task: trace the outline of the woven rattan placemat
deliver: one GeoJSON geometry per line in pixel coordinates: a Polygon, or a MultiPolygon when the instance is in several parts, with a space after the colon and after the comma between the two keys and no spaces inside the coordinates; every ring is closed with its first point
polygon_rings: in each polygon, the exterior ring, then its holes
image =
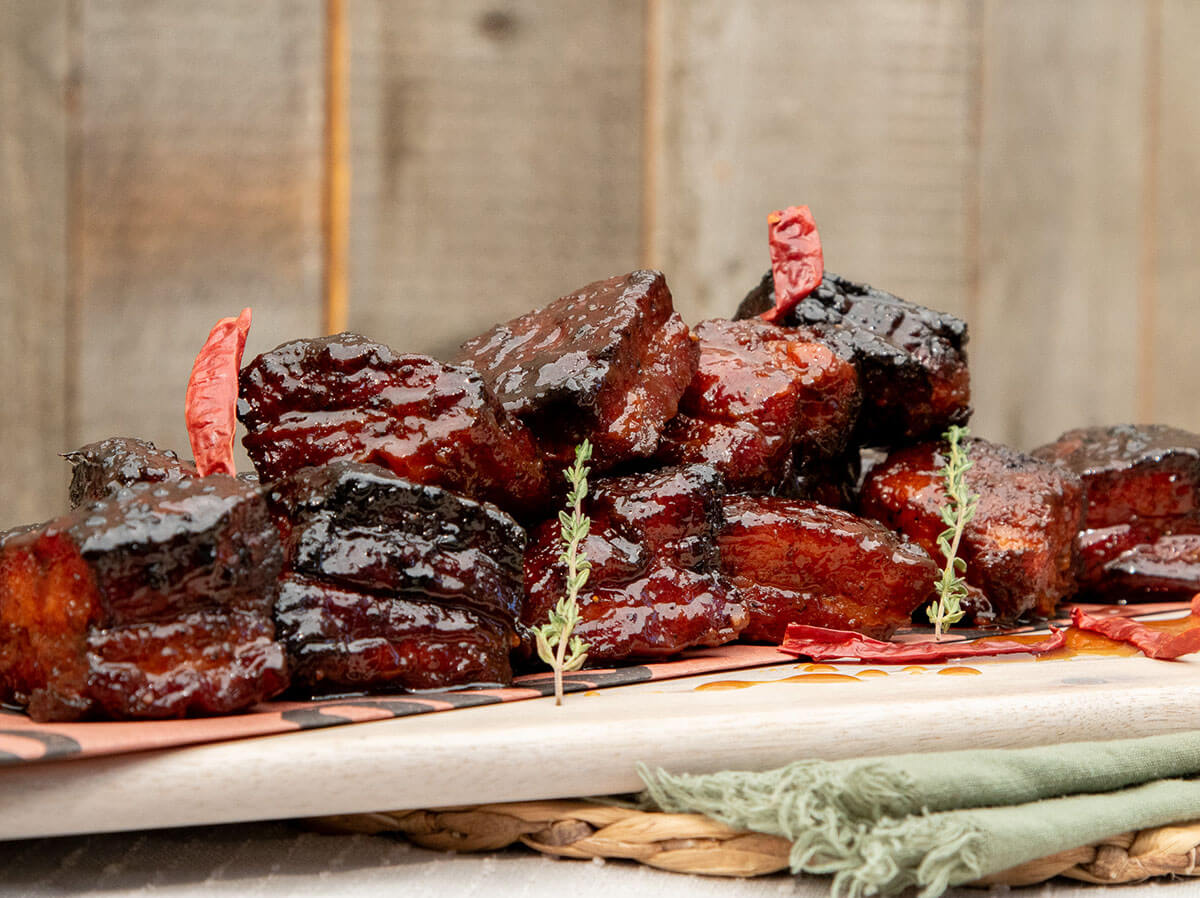
{"type": "MultiPolygon", "coordinates": [[[[518,843],[545,854],[581,859],[626,859],[676,873],[742,877],[764,875],[786,870],[789,843],[782,838],[736,830],[700,815],[650,812],[585,800],[553,800],[425,810],[397,811],[315,818],[307,822],[320,831],[378,834],[396,833],[425,848],[462,852],[493,851],[518,843]]],[[[1059,876],[1100,884],[1130,883],[1160,876],[1198,876],[1199,821],[1117,835],[1106,840],[1036,860],[980,881],[978,885],[1032,885],[1059,876]]]]}

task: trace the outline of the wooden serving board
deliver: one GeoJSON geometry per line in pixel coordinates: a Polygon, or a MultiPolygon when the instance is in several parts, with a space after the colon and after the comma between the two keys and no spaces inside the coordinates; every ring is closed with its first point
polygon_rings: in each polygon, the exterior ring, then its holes
{"type": "Polygon", "coordinates": [[[491,802],[624,793],[639,789],[636,762],[693,773],[728,768],[764,769],[804,757],[832,758],[980,747],[1009,747],[1157,734],[1200,727],[1200,654],[1170,663],[1135,657],[1084,655],[1040,662],[1024,655],[909,668],[856,665],[814,665],[798,662],[571,694],[560,709],[547,698],[215,744],[0,769],[0,839],[491,802]]]}

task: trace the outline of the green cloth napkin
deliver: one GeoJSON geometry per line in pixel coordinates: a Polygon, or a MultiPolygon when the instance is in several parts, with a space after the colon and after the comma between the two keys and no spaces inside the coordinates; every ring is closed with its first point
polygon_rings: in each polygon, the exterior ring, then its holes
{"type": "Polygon", "coordinates": [[[793,842],[790,859],[793,872],[834,874],[833,894],[849,896],[892,895],[916,884],[922,898],[934,898],[950,888],[1037,858],[1131,830],[1200,818],[1200,783],[1179,778],[1200,774],[1200,731],[1136,739],[1073,743],[1018,750],[975,750],[834,761],[804,760],[767,772],[726,771],[712,774],[674,775],[640,766],[648,803],[664,811],[701,813],[736,827],[782,836],[793,842]]]}

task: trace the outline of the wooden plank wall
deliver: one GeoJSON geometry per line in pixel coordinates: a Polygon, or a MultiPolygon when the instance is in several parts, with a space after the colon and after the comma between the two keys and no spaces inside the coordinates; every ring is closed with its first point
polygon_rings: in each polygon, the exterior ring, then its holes
{"type": "Polygon", "coordinates": [[[1077,3],[989,3],[984,15],[979,176],[979,300],[974,317],[977,429],[1029,447],[1053,438],[1066,427],[1131,419],[1138,413],[1140,268],[1148,143],[1142,136],[1147,122],[1147,8],[1121,0],[1097,0],[1082,22],[1077,3]]]}
{"type": "Polygon", "coordinates": [[[452,352],[463,339],[595,279],[637,267],[639,255],[643,58],[642,4],[634,0],[574,0],[551,4],[528,0],[463,0],[450,4],[434,0],[394,3],[384,0],[350,5],[353,205],[351,222],[350,327],[395,345],[438,355],[452,352]]]}
{"type": "Polygon", "coordinates": [[[652,39],[661,55],[654,98],[662,129],[654,144],[656,165],[652,258],[667,274],[679,304],[690,319],[728,314],[769,266],[765,235],[766,212],[784,205],[804,202],[814,210],[830,270],[880,285],[917,301],[963,315],[968,313],[967,229],[973,160],[973,105],[977,81],[978,7],[958,2],[879,3],[874,0],[721,3],[666,0],[652,39]]]}
{"type": "Polygon", "coordinates": [[[65,329],[68,268],[66,215],[68,184],[68,10],[65,4],[0,3],[0,323],[0,528],[44,516],[43,504],[58,508],[65,499],[66,485],[52,455],[64,448],[67,422],[65,329]]]}
{"type": "Polygon", "coordinates": [[[317,334],[321,311],[322,35],[324,20],[320,0],[223,0],[186,7],[134,0],[85,3],[80,28],[82,181],[73,214],[79,232],[76,396],[70,438],[81,443],[118,433],[133,433],[185,451],[182,400],[192,361],[214,321],[252,305],[256,315],[246,352],[258,353],[288,338],[317,334]]]}
{"type": "Polygon", "coordinates": [[[1150,199],[1145,225],[1155,235],[1148,262],[1148,274],[1153,280],[1153,301],[1149,305],[1144,328],[1148,333],[1145,363],[1148,376],[1146,417],[1159,417],[1200,430],[1200,299],[1200,83],[1200,6],[1190,0],[1166,0],[1162,5],[1154,119],[1155,153],[1146,188],[1150,199]]]}
{"type": "Polygon", "coordinates": [[[182,401],[191,362],[214,321],[250,305],[257,313],[246,352],[257,353],[293,336],[317,334],[321,315],[321,234],[323,14],[321,0],[227,0],[199,5],[114,0],[0,4],[0,177],[0,312],[6,324],[0,343],[0,364],[7,386],[0,400],[0,449],[9,463],[0,479],[0,527],[51,516],[64,509],[68,468],[56,453],[114,434],[138,435],[185,453],[182,401]]]}
{"type": "MultiPolygon", "coordinates": [[[[345,4],[349,54],[350,195],[349,326],[403,348],[442,354],[492,322],[540,304],[585,281],[646,263],[664,268],[686,318],[727,313],[766,266],[764,214],[778,205],[806,201],[817,213],[830,268],[969,319],[978,433],[1029,447],[1077,424],[1156,419],[1198,430],[1200,235],[1200,9],[1188,0],[843,0],[570,0],[550,5],[527,0],[356,0],[345,4]]],[[[180,401],[190,359],[212,321],[251,303],[257,312],[249,352],[318,330],[321,314],[325,21],[323,0],[184,5],[143,0],[54,0],[0,7],[0,369],[11,386],[0,399],[0,527],[52,513],[61,503],[65,473],[54,453],[85,440],[127,431],[183,448],[180,401]]]]}

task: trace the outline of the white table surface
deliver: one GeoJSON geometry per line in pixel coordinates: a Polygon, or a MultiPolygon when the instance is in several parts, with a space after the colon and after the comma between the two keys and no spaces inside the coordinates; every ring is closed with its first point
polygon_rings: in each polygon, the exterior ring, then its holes
{"type": "MultiPolygon", "coordinates": [[[[661,872],[629,862],[588,862],[550,859],[521,849],[478,855],[455,855],[423,850],[389,836],[319,835],[288,823],[260,823],[0,842],[0,896],[37,896],[83,895],[110,898],[160,896],[243,896],[249,898],[272,896],[386,896],[390,898],[446,898],[450,896],[569,896],[573,898],[613,898],[617,896],[686,896],[690,898],[826,898],[829,879],[814,877],[793,878],[785,874],[746,880],[700,877],[661,872]]],[[[952,890],[952,898],[984,898],[990,896],[1073,898],[1181,898],[1200,894],[1200,881],[1161,881],[1107,889],[1064,881],[1021,889],[952,890]]]]}

